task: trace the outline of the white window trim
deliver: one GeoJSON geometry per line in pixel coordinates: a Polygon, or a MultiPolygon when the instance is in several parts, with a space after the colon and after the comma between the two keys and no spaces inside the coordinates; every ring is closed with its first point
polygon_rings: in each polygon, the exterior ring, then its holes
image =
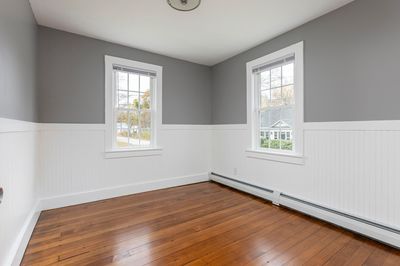
{"type": "Polygon", "coordinates": [[[160,155],[162,151],[162,148],[158,146],[158,139],[162,121],[162,67],[157,65],[150,64],[131,60],[105,55],[105,135],[105,158],[115,158],[130,157],[145,156],[160,155]],[[113,89],[113,80],[112,76],[113,72],[113,65],[120,65],[141,70],[151,71],[156,73],[156,85],[153,91],[152,99],[152,108],[151,135],[152,137],[151,146],[142,148],[141,147],[135,148],[130,148],[118,149],[113,146],[113,127],[114,129],[113,120],[113,104],[115,95],[115,91],[113,89]]]}
{"type": "Polygon", "coordinates": [[[246,63],[247,83],[247,122],[249,130],[249,138],[251,141],[251,147],[246,150],[247,157],[290,163],[294,163],[293,158],[296,158],[296,164],[304,164],[303,152],[304,138],[303,139],[304,123],[304,45],[302,41],[288,47],[246,63]],[[259,129],[257,124],[258,118],[257,119],[256,98],[256,88],[253,73],[253,69],[257,67],[291,54],[295,55],[294,73],[295,99],[295,115],[294,122],[295,128],[293,136],[295,146],[293,151],[285,151],[279,150],[275,151],[270,149],[263,149],[258,146],[256,135],[259,129]]]}

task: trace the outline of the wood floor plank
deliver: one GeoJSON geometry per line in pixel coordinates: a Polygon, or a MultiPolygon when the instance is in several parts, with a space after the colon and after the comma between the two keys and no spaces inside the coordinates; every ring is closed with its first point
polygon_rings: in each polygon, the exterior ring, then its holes
{"type": "Polygon", "coordinates": [[[352,233],[344,231],[343,231],[339,233],[339,237],[334,241],[333,241],[316,254],[307,260],[304,264],[305,265],[310,266],[314,266],[323,265],[345,245],[352,239],[353,235],[352,233]]]}
{"type": "Polygon", "coordinates": [[[161,258],[156,261],[154,261],[150,264],[161,265],[183,265],[197,258],[203,254],[209,253],[217,249],[226,251],[228,245],[232,243],[238,242],[244,239],[250,235],[253,235],[259,233],[266,228],[274,225],[287,218],[288,214],[281,214],[277,213],[273,218],[269,218],[268,221],[260,220],[261,216],[259,216],[255,222],[251,221],[251,225],[246,223],[241,226],[225,232],[213,236],[201,242],[197,242],[190,246],[179,250],[173,253],[169,254],[168,259],[161,258]]]}
{"type": "Polygon", "coordinates": [[[261,219],[266,219],[270,215],[275,215],[270,211],[266,211],[262,212],[255,212],[246,216],[236,217],[227,222],[187,236],[183,238],[177,239],[174,236],[171,241],[163,245],[152,248],[152,255],[150,258],[144,251],[135,252],[130,257],[120,261],[113,261],[119,265],[132,265],[133,262],[141,265],[146,264],[163,257],[168,258],[175,252],[193,245],[197,242],[202,243],[213,237],[222,243],[225,243],[229,241],[224,235],[230,231],[235,230],[241,230],[245,227],[250,230],[260,224],[256,223],[261,219]],[[214,237],[218,235],[221,237],[214,237]]]}
{"type": "Polygon", "coordinates": [[[93,248],[89,247],[90,253],[82,260],[78,257],[68,261],[70,262],[75,262],[84,263],[97,261],[100,265],[100,261],[109,260],[115,260],[119,257],[126,257],[135,248],[146,245],[150,245],[154,247],[170,241],[170,236],[177,238],[190,235],[190,234],[204,230],[208,228],[228,221],[235,217],[249,214],[255,210],[253,204],[245,203],[224,210],[183,223],[177,226],[165,228],[145,235],[117,243],[113,243],[113,245],[106,245],[100,248],[93,250],[93,248]]]}
{"type": "MultiPolygon", "coordinates": [[[[36,240],[30,244],[34,245],[39,243],[42,239],[48,242],[50,236],[61,231],[61,235],[57,237],[62,237],[65,241],[69,235],[76,235],[81,230],[90,233],[85,229],[88,228],[93,231],[97,231],[96,227],[106,227],[105,223],[111,224],[115,223],[115,220],[119,221],[129,219],[133,216],[139,216],[143,219],[150,215],[152,216],[165,214],[167,210],[176,211],[183,208],[185,209],[202,206],[209,203],[210,194],[201,197],[196,197],[195,195],[191,199],[174,201],[167,203],[161,203],[154,205],[158,207],[148,208],[143,208],[137,209],[136,207],[128,208],[119,208],[115,211],[102,214],[97,214],[80,219],[75,222],[71,221],[63,225],[58,226],[55,231],[39,234],[34,234],[36,240]]],[[[219,199],[222,200],[223,196],[219,199]]]]}
{"type": "Polygon", "coordinates": [[[272,260],[282,254],[285,254],[286,251],[299,242],[318,232],[321,228],[321,227],[322,226],[317,223],[313,224],[310,224],[300,232],[287,239],[287,240],[274,247],[255,259],[249,263],[247,264],[252,265],[263,265],[268,264],[270,260],[272,260]]]}
{"type": "Polygon", "coordinates": [[[278,207],[249,195],[212,182],[206,182],[197,184],[137,194],[42,212],[23,259],[22,265],[160,265],[335,265],[400,265],[400,254],[397,250],[288,209],[278,207]]]}
{"type": "MultiPolygon", "coordinates": [[[[211,213],[219,210],[219,207],[226,208],[244,201],[239,197],[232,197],[232,195],[219,195],[218,199],[204,199],[202,203],[209,203],[204,206],[200,203],[186,205],[183,201],[181,207],[174,210],[165,209],[162,213],[151,213],[136,217],[133,213],[131,219],[118,220],[113,224],[107,224],[97,230],[93,230],[93,228],[87,228],[86,234],[76,234],[72,237],[65,240],[61,240],[46,246],[41,249],[30,251],[40,258],[45,254],[51,254],[55,255],[54,251],[62,245],[63,249],[62,254],[69,251],[101,243],[103,241],[109,241],[110,238],[114,238],[122,239],[128,237],[136,237],[147,233],[150,231],[166,227],[177,225],[185,221],[211,213]]],[[[30,255],[28,247],[27,255],[30,255]]],[[[32,256],[31,260],[36,256],[32,256]]]]}
{"type": "Polygon", "coordinates": [[[285,215],[281,217],[276,217],[277,221],[272,223],[269,225],[266,224],[263,229],[253,234],[248,234],[246,238],[234,241],[227,246],[223,247],[223,253],[220,249],[212,252],[200,258],[204,261],[211,264],[222,262],[226,264],[230,263],[234,265],[238,263],[237,259],[239,258],[242,265],[246,261],[244,260],[256,257],[261,253],[260,248],[263,252],[266,248],[274,245],[283,239],[287,239],[295,233],[303,229],[304,229],[304,223],[300,224],[301,219],[296,215],[285,212],[280,213],[276,216],[285,215]]]}
{"type": "MultiPolygon", "coordinates": [[[[299,246],[297,247],[300,252],[296,255],[289,261],[283,264],[287,266],[304,265],[306,261],[307,261],[322,250],[328,245],[332,242],[336,241],[336,239],[340,237],[339,236],[335,230],[330,229],[327,235],[310,244],[310,245],[306,251],[303,250],[303,247],[299,246]]],[[[305,243],[300,243],[303,244],[305,243]]]]}

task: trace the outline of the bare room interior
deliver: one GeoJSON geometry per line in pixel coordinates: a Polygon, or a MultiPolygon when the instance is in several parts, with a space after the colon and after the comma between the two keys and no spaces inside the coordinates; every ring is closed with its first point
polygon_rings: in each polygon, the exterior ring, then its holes
{"type": "Polygon", "coordinates": [[[400,0],[68,0],[0,0],[0,266],[33,265],[378,265],[400,265],[400,0]]]}

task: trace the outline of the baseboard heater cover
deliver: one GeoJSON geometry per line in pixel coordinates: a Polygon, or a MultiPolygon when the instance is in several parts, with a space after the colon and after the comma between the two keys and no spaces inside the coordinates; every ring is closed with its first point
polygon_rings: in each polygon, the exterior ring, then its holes
{"type": "Polygon", "coordinates": [[[211,175],[217,176],[228,180],[231,181],[241,184],[253,187],[273,194],[274,190],[266,188],[252,184],[239,180],[228,177],[218,174],[211,172],[211,175]]]}
{"type": "Polygon", "coordinates": [[[210,179],[216,182],[231,186],[242,191],[261,197],[277,205],[281,205],[312,216],[337,225],[366,236],[394,247],[400,250],[400,230],[352,215],[332,209],[310,202],[306,201],[284,193],[279,192],[277,193],[272,189],[262,187],[240,180],[228,177],[212,172],[211,172],[210,179]],[[378,230],[384,233],[370,234],[366,233],[362,228],[357,228],[357,226],[353,225],[346,226],[346,222],[340,223],[332,220],[325,215],[318,215],[313,212],[312,213],[306,209],[321,211],[338,217],[339,218],[349,220],[373,229],[368,231],[378,230]],[[280,199],[275,199],[274,194],[278,194],[280,199]],[[252,192],[256,190],[256,194],[252,192]]]}
{"type": "Polygon", "coordinates": [[[296,198],[292,196],[281,193],[281,197],[286,198],[290,200],[296,201],[303,204],[306,204],[312,207],[336,214],[350,219],[370,225],[384,230],[390,231],[396,234],[399,234],[399,238],[400,236],[400,230],[393,228],[374,222],[361,218],[348,214],[341,212],[325,207],[309,202],[296,198]]]}

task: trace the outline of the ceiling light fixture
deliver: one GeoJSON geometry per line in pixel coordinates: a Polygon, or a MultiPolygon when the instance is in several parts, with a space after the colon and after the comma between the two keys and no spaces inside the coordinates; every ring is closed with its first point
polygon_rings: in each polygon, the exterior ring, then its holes
{"type": "Polygon", "coordinates": [[[195,9],[200,5],[201,1],[202,0],[167,0],[168,4],[173,8],[180,11],[191,11],[195,9]]]}

